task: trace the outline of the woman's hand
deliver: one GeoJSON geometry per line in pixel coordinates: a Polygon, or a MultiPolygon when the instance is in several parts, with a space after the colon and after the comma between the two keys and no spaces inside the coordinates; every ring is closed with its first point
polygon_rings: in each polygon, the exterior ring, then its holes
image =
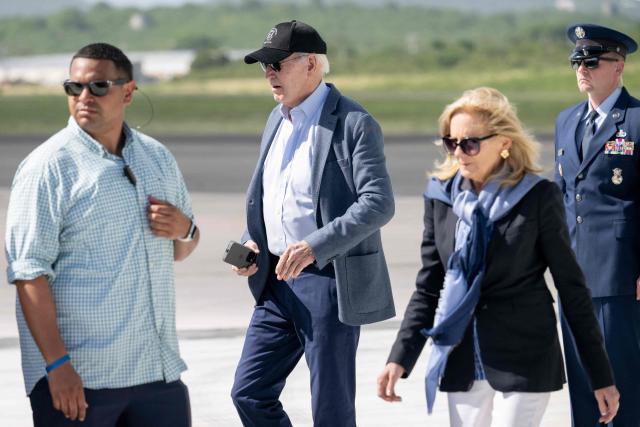
{"type": "Polygon", "coordinates": [[[396,402],[402,400],[401,396],[395,394],[395,385],[398,379],[404,374],[405,370],[402,366],[394,362],[390,362],[385,367],[377,379],[377,396],[388,402],[396,402]]]}
{"type": "Polygon", "coordinates": [[[595,399],[596,398],[601,416],[598,422],[608,424],[616,415],[619,408],[619,401],[620,395],[615,385],[614,385],[594,390],[595,399]]]}

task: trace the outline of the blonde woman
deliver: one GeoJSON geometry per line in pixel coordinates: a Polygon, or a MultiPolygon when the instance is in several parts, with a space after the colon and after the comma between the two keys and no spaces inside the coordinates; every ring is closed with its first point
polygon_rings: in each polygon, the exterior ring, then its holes
{"type": "Polygon", "coordinates": [[[409,376],[428,337],[434,340],[426,375],[427,405],[431,413],[437,389],[447,392],[451,426],[539,426],[551,392],[562,388],[565,376],[552,298],[542,274],[549,268],[600,406],[603,422],[609,422],[617,412],[619,397],[583,276],[571,249],[560,191],[553,183],[536,175],[538,146],[524,130],[514,108],[503,94],[492,88],[478,88],[467,92],[446,108],[438,121],[447,158],[432,175],[425,193],[424,233],[421,247],[422,265],[417,277],[416,290],[412,296],[386,366],[378,379],[378,396],[387,401],[399,401],[394,389],[398,378],[409,376]]]}

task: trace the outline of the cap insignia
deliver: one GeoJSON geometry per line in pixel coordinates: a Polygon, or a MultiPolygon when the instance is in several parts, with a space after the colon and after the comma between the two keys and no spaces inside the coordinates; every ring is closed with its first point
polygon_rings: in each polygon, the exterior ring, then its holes
{"type": "Polygon", "coordinates": [[[575,35],[578,37],[576,38],[583,39],[586,35],[585,30],[580,26],[579,26],[575,28],[575,35]]]}
{"type": "Polygon", "coordinates": [[[264,44],[270,44],[273,37],[275,37],[277,34],[277,30],[276,28],[272,28],[268,33],[264,42],[264,44]]]}

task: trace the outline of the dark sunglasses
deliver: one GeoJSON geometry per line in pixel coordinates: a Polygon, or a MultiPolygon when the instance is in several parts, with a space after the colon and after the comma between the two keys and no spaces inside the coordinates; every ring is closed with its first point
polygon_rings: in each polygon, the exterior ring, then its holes
{"type": "Polygon", "coordinates": [[[89,92],[94,96],[101,97],[107,94],[111,86],[116,85],[123,85],[129,82],[131,80],[121,79],[115,80],[101,80],[91,81],[87,83],[83,83],[67,80],[63,84],[64,90],[68,96],[80,96],[84,89],[84,88],[88,88],[89,92]]]}
{"type": "Polygon", "coordinates": [[[482,137],[470,137],[464,138],[460,140],[446,136],[442,137],[443,145],[447,154],[453,155],[457,147],[460,147],[464,154],[470,156],[474,156],[478,154],[480,150],[480,142],[487,139],[492,138],[498,134],[492,134],[482,137]]]}
{"type": "Polygon", "coordinates": [[[577,70],[583,62],[584,66],[588,69],[596,69],[599,65],[599,61],[617,62],[619,60],[615,58],[596,56],[588,58],[580,59],[570,59],[570,63],[573,70],[577,70]]]}
{"type": "Polygon", "coordinates": [[[309,56],[308,54],[303,54],[298,56],[286,59],[283,60],[275,63],[268,63],[260,62],[260,65],[263,71],[266,72],[268,68],[272,68],[275,72],[280,72],[282,68],[282,64],[291,61],[304,57],[309,56]]]}

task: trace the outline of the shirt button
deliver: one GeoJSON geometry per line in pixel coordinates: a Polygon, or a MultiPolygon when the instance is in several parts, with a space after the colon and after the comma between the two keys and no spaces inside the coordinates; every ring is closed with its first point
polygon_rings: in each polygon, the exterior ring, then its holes
{"type": "Polygon", "coordinates": [[[578,202],[582,201],[582,197],[581,194],[576,194],[575,198],[578,202]]]}
{"type": "Polygon", "coordinates": [[[583,218],[581,216],[577,216],[576,221],[579,224],[583,223],[583,218]]]}

